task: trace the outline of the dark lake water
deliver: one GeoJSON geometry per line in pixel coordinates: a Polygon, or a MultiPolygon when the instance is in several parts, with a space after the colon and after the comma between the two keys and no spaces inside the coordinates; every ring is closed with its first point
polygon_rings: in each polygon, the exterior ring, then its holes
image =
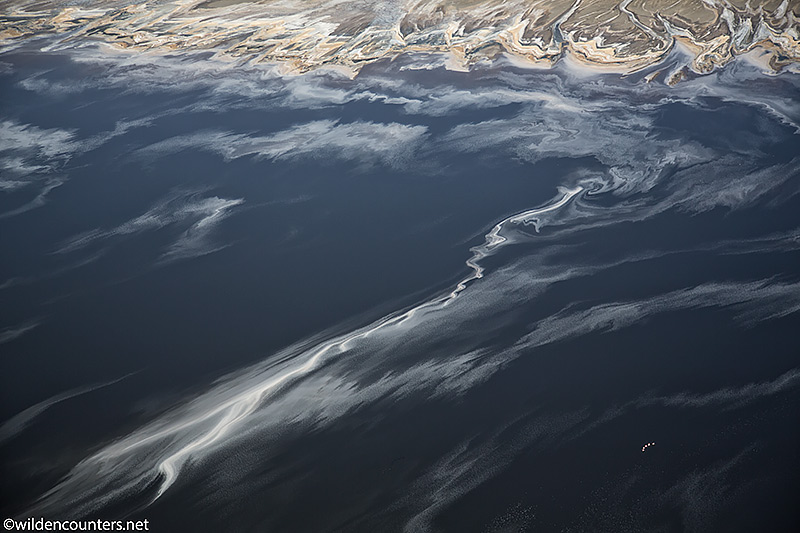
{"type": "Polygon", "coordinates": [[[199,57],[117,56],[93,49],[57,53],[18,49],[0,54],[0,248],[0,365],[0,445],[4,515],[55,518],[148,518],[155,531],[791,531],[800,525],[796,502],[800,489],[800,362],[796,332],[800,314],[800,84],[796,75],[763,76],[742,60],[715,74],[670,87],[611,75],[586,76],[562,66],[551,71],[522,70],[503,63],[466,73],[416,69],[413,56],[368,67],[353,80],[329,71],[284,77],[265,67],[234,68],[199,57]]]}

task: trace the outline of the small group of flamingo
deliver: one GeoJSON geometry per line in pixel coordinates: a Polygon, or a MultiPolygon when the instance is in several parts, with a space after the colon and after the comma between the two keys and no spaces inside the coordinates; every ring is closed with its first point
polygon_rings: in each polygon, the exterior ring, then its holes
{"type": "Polygon", "coordinates": [[[641,450],[643,452],[649,447],[653,446],[657,443],[653,442],[651,442],[644,445],[641,450]]]}

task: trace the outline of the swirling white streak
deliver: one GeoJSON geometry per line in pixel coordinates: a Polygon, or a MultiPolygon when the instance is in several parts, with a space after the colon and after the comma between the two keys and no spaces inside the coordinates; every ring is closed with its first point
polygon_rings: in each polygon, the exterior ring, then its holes
{"type": "Polygon", "coordinates": [[[507,242],[507,238],[501,234],[503,227],[510,224],[533,225],[538,233],[540,225],[540,216],[546,213],[554,211],[566,205],[571,199],[584,190],[580,185],[571,189],[561,188],[562,195],[561,199],[547,206],[523,212],[508,218],[495,225],[485,237],[485,244],[472,248],[473,257],[465,263],[473,270],[473,274],[461,281],[443,303],[451,300],[460,292],[464,290],[469,282],[483,277],[484,268],[480,266],[479,262],[492,253],[495,248],[507,242]]]}
{"type": "Polygon", "coordinates": [[[157,429],[150,427],[132,435],[128,438],[101,451],[93,459],[102,463],[126,456],[144,447],[157,444],[168,439],[176,441],[199,429],[199,434],[194,439],[174,450],[167,449],[168,455],[157,462],[156,470],[161,476],[161,481],[154,499],[161,497],[177,479],[184,464],[231,435],[262,403],[268,396],[290,382],[317,369],[328,357],[344,353],[358,342],[381,330],[397,327],[421,312],[442,308],[455,299],[472,281],[482,278],[484,270],[479,262],[514,240],[503,231],[510,225],[533,225],[539,230],[543,216],[564,207],[582,191],[581,186],[570,189],[562,189],[561,195],[552,202],[540,208],[532,209],[509,217],[500,222],[486,235],[484,244],[471,249],[473,255],[466,263],[473,272],[459,282],[454,290],[446,295],[423,303],[403,312],[383,318],[374,323],[350,333],[325,342],[307,351],[301,362],[295,358],[266,380],[258,382],[206,411],[194,414],[187,419],[174,421],[157,429]],[[218,418],[210,429],[203,429],[203,425],[218,418]]]}

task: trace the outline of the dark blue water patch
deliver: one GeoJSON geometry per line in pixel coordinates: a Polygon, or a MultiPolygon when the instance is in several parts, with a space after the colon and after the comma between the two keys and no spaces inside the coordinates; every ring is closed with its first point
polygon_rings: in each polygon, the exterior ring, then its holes
{"type": "MultiPolygon", "coordinates": [[[[403,306],[421,298],[421,289],[442,290],[464,275],[469,242],[479,242],[487,228],[506,215],[546,201],[552,194],[560,173],[581,163],[553,159],[534,166],[510,166],[498,181],[484,183],[485,167],[473,165],[448,177],[410,176],[380,166],[365,175],[342,164],[299,165],[243,159],[225,163],[215,155],[190,151],[159,159],[157,164],[143,165],[116,155],[143,143],[160,129],[141,128],[74,160],[67,183],[42,208],[7,220],[9,249],[20,250],[14,263],[7,263],[9,277],[33,275],[34,281],[5,291],[13,325],[33,316],[43,318],[36,335],[23,336],[8,345],[5,406],[7,417],[42,399],[83,384],[117,377],[141,369],[140,394],[115,393],[118,417],[92,416],[97,442],[117,433],[131,420],[126,414],[137,401],[208,383],[220,373],[263,358],[284,345],[365,311],[388,312],[387,301],[403,306]],[[184,189],[197,190],[200,197],[244,198],[246,203],[219,227],[211,239],[231,246],[214,254],[161,267],[154,263],[186,227],[171,227],[99,241],[66,255],[52,253],[72,236],[96,229],[108,230],[144,213],[165,196],[184,189]],[[54,379],[39,380],[43,364],[54,379]],[[100,254],[84,266],[69,267],[100,254]]],[[[58,445],[78,450],[83,441],[64,429],[58,445]]],[[[32,462],[41,448],[15,448],[32,462]]],[[[41,479],[53,480],[53,471],[33,479],[31,487],[40,487],[41,479]]],[[[44,418],[32,425],[58,430],[44,418]]],[[[19,441],[36,442],[37,431],[19,441]]]]}
{"type": "Polygon", "coordinates": [[[62,127],[67,126],[71,129],[84,129],[87,134],[114,128],[114,113],[99,113],[92,110],[93,102],[106,100],[113,91],[97,89],[82,84],[86,79],[88,65],[72,61],[67,55],[17,52],[0,56],[3,61],[12,64],[14,69],[13,74],[0,77],[0,87],[4,95],[0,109],[4,117],[9,117],[44,128],[62,127]],[[62,84],[60,88],[52,90],[45,90],[42,94],[24,87],[23,82],[34,82],[42,79],[44,86],[54,83],[62,84]]]}
{"type": "MultiPolygon", "coordinates": [[[[493,518],[514,502],[531,508],[534,530],[638,530],[683,531],[690,527],[692,517],[709,528],[745,531],[756,523],[767,524],[776,531],[792,531],[797,517],[784,491],[797,489],[796,481],[785,475],[785,469],[796,465],[789,450],[763,442],[780,442],[782,432],[775,431],[788,411],[771,412],[768,406],[761,405],[721,416],[717,413],[686,414],[654,409],[629,414],[590,433],[584,438],[564,443],[553,449],[529,448],[500,474],[443,512],[435,524],[446,531],[466,530],[475,525],[486,527],[493,518]],[[642,453],[637,445],[645,435],[658,435],[656,446],[642,453]],[[752,484],[739,485],[737,479],[754,479],[752,484]]],[[[796,408],[798,398],[795,393],[793,401],[796,408]]]]}
{"type": "MultiPolygon", "coordinates": [[[[210,531],[231,519],[238,529],[366,530],[402,531],[411,510],[437,491],[448,496],[446,480],[419,489],[416,498],[404,499],[413,483],[462,442],[472,440],[463,453],[476,452],[475,476],[484,466],[493,473],[484,481],[431,515],[444,531],[481,530],[512,505],[531,507],[535,526],[548,530],[619,527],[681,529],[683,506],[681,485],[697,474],[745,454],[719,481],[723,486],[736,486],[729,478],[767,479],[769,504],[758,517],[786,532],[794,509],[781,491],[796,487],[796,480],[784,473],[797,464],[790,447],[775,443],[788,436],[780,428],[800,400],[794,390],[728,410],[722,404],[700,408],[630,407],[599,426],[592,426],[605,412],[642,397],[642,381],[700,392],[714,391],[685,380],[697,371],[675,356],[675,347],[662,341],[671,336],[684,353],[713,357],[690,337],[675,338],[674,331],[686,329],[686,325],[656,321],[631,334],[639,339],[638,351],[619,344],[616,335],[593,336],[584,343],[566,343],[539,350],[461,398],[414,405],[414,400],[379,402],[341,418],[330,430],[314,431],[292,439],[291,444],[260,443],[256,438],[191,468],[190,478],[145,513],[156,521],[188,520],[191,527],[210,531]],[[248,466],[238,485],[243,491],[236,497],[203,489],[230,472],[242,472],[242,465],[248,466]],[[502,450],[540,428],[544,436],[520,447],[509,462],[499,460],[502,450]],[[629,364],[633,354],[642,354],[643,365],[661,365],[650,374],[629,364]],[[511,420],[511,424],[497,435],[495,444],[481,454],[481,446],[511,420]],[[652,440],[658,444],[644,454],[639,448],[652,440]],[[568,422],[574,412],[581,413],[575,426],[568,422]],[[197,503],[197,492],[205,494],[205,503],[197,503]],[[558,431],[560,417],[564,417],[565,431],[558,431]],[[259,460],[267,449],[271,460],[259,460]],[[615,398],[601,396],[613,389],[615,398]]],[[[734,493],[717,508],[705,509],[710,523],[740,529],[727,518],[746,493],[734,493]]],[[[755,343],[766,332],[715,327],[732,334],[731,345],[749,337],[755,343]]],[[[457,473],[463,465],[457,461],[443,476],[457,473]]],[[[704,313],[685,318],[705,323],[704,313]]],[[[718,346],[721,356],[729,348],[718,346]]]]}
{"type": "Polygon", "coordinates": [[[724,101],[719,98],[708,97],[694,101],[690,104],[679,102],[665,104],[659,108],[657,120],[655,121],[656,135],[663,136],[672,131],[670,138],[690,139],[704,146],[717,149],[726,153],[730,151],[748,153],[757,150],[771,156],[778,162],[786,162],[800,152],[800,143],[791,125],[779,123],[761,109],[724,101]],[[730,135],[732,131],[738,132],[735,136],[730,135]]]}
{"type": "MultiPolygon", "coordinates": [[[[156,270],[144,277],[146,283],[157,282],[158,288],[141,290],[136,281],[131,295],[159,294],[164,297],[179,288],[186,297],[220,290],[218,301],[214,298],[200,308],[211,309],[235,300],[234,294],[255,296],[266,283],[261,304],[306,317],[301,322],[315,324],[306,307],[339,291],[345,309],[327,308],[329,316],[348,316],[352,311],[371,307],[361,299],[392,279],[392,299],[426,286],[427,274],[420,273],[416,288],[403,282],[422,268],[430,269],[432,257],[444,253],[450,257],[449,266],[442,265],[437,277],[446,279],[462,270],[467,248],[458,246],[464,237],[462,219],[477,216],[485,219],[479,226],[488,227],[493,206],[470,205],[460,211],[469,195],[453,200],[447,186],[461,187],[462,183],[437,183],[429,181],[400,182],[370,177],[332,179],[326,169],[310,169],[307,181],[295,176],[289,181],[272,177],[251,185],[245,206],[255,206],[231,218],[215,237],[222,242],[232,242],[231,248],[188,264],[179,264],[156,270]],[[271,190],[280,191],[288,182],[301,188],[277,194],[280,199],[313,191],[316,196],[296,204],[257,206],[274,200],[271,190]],[[455,220],[430,226],[424,222],[442,216],[442,208],[455,220]],[[366,239],[386,243],[382,253],[362,246],[366,239]],[[236,275],[220,278],[217,272],[228,265],[236,265],[236,275]],[[402,231],[420,219],[424,233],[402,231]],[[281,292],[282,287],[299,288],[297,294],[281,292]],[[358,282],[360,290],[354,295],[349,287],[358,282]],[[181,281],[175,285],[174,278],[180,271],[181,281]],[[360,194],[350,195],[348,190],[358,190],[360,194]]],[[[89,287],[114,283],[101,291],[116,307],[136,309],[140,307],[112,295],[127,276],[146,271],[181,230],[166,228],[157,232],[131,236],[118,243],[115,239],[97,244],[100,248],[111,247],[93,264],[85,268],[93,275],[82,283],[89,287]]],[[[107,204],[98,207],[96,215],[110,217],[85,227],[110,228],[145,211],[154,201],[141,199],[148,187],[146,180],[136,180],[142,186],[131,194],[117,194],[120,182],[100,183],[105,177],[72,183],[86,187],[88,193],[107,204]],[[108,201],[109,198],[136,202],[136,209],[108,201]]],[[[518,186],[506,188],[501,195],[528,187],[539,188],[536,182],[525,180],[509,180],[518,186]]],[[[71,209],[67,198],[54,203],[67,221],[71,209]]],[[[224,197],[236,197],[242,190],[222,186],[215,192],[224,197]]],[[[169,310],[163,318],[167,323],[180,324],[177,310],[169,310]]],[[[80,278],[77,273],[67,277],[73,289],[80,278]]],[[[96,250],[67,254],[77,258],[96,250]]],[[[260,314],[247,312],[242,315],[256,318],[260,314]]],[[[76,195],[75,206],[86,199],[76,195]]],[[[92,314],[90,303],[86,303],[87,313],[92,314]]],[[[487,190],[482,199],[487,199],[491,191],[487,190]]],[[[381,302],[370,298],[371,305],[381,302]]]]}

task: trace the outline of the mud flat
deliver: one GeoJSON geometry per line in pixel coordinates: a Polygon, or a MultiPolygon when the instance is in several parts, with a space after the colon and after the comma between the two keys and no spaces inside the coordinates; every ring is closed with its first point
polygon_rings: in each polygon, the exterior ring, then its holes
{"type": "Polygon", "coordinates": [[[800,3],[777,0],[758,2],[732,1],[646,0],[600,1],[562,0],[414,1],[388,5],[384,2],[349,3],[337,0],[293,1],[185,0],[138,3],[98,0],[86,2],[16,1],[6,2],[0,15],[0,47],[7,48],[44,34],[59,36],[58,46],[73,47],[94,39],[132,50],[179,51],[212,51],[216,56],[250,62],[281,62],[290,70],[304,71],[324,65],[339,65],[358,70],[363,64],[409,52],[446,52],[463,68],[505,53],[546,68],[567,55],[588,66],[632,72],[660,62],[677,46],[689,50],[692,56],[685,69],[703,75],[741,55],[758,49],[765,69],[778,72],[800,60],[800,3]]]}

